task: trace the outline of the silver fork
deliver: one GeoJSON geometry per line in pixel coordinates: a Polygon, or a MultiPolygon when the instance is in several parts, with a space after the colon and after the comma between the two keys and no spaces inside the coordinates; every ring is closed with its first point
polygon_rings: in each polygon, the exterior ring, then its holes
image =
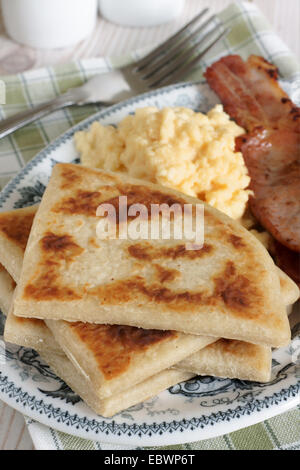
{"type": "Polygon", "coordinates": [[[81,105],[91,103],[98,103],[104,105],[114,104],[122,100],[153,89],[175,83],[181,80],[194,68],[197,63],[222,37],[228,33],[229,29],[223,29],[221,23],[216,22],[216,15],[212,15],[205,22],[201,21],[208,11],[207,7],[203,10],[181,29],[145,56],[131,64],[109,72],[97,75],[90,79],[82,86],[70,89],[66,92],[52,100],[36,106],[31,109],[12,116],[0,122],[0,138],[5,137],[20,128],[54,111],[73,105],[81,105]]]}

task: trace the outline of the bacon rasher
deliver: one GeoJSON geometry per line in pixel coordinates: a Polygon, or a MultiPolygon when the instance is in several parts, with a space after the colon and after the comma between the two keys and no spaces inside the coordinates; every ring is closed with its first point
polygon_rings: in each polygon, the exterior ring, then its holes
{"type": "Polygon", "coordinates": [[[297,265],[299,261],[300,243],[300,108],[293,103],[278,83],[278,69],[261,57],[251,55],[245,63],[238,55],[231,55],[221,59],[208,68],[205,74],[208,83],[221,99],[225,110],[247,133],[237,138],[236,144],[237,150],[242,151],[251,179],[250,187],[254,194],[249,200],[250,208],[263,227],[267,229],[279,243],[275,244],[275,256],[280,252],[281,265],[284,269],[283,251],[290,260],[295,259],[295,272],[300,269],[297,265]],[[280,244],[284,245],[288,250],[280,249],[280,244]]]}

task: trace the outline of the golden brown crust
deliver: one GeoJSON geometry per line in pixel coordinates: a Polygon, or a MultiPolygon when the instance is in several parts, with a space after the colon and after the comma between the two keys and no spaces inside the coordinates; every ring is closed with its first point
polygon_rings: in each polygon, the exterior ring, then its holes
{"type": "MultiPolygon", "coordinates": [[[[99,171],[77,165],[75,170],[71,164],[59,164],[60,168],[61,181],[60,188],[66,190],[71,190],[75,188],[73,187],[78,187],[82,181],[85,176],[88,175],[93,177],[95,174],[99,174],[99,171]]],[[[119,183],[120,181],[117,175],[109,174],[103,171],[102,174],[102,179],[109,184],[110,183],[119,183]]]]}
{"type": "Polygon", "coordinates": [[[15,211],[7,213],[0,214],[0,232],[8,239],[25,251],[26,246],[32,224],[36,211],[32,210],[31,212],[24,212],[16,211],[19,213],[14,213],[15,211]]]}
{"type": "Polygon", "coordinates": [[[213,246],[209,244],[204,244],[202,248],[198,250],[188,250],[184,244],[180,244],[170,247],[154,247],[149,243],[137,243],[128,247],[128,251],[131,256],[140,260],[153,261],[151,260],[168,258],[174,260],[178,258],[183,258],[183,257],[191,259],[201,258],[207,254],[211,254],[213,251],[213,246]]]}
{"type": "Polygon", "coordinates": [[[160,342],[169,340],[176,337],[176,333],[171,331],[147,330],[128,326],[108,325],[96,325],[80,322],[75,323],[70,323],[70,327],[84,343],[87,348],[92,352],[98,363],[99,368],[107,380],[112,379],[119,375],[123,374],[129,366],[132,355],[138,352],[144,352],[153,345],[160,342]]]}
{"type": "MultiPolygon", "coordinates": [[[[218,298],[223,300],[224,303],[235,311],[241,314],[255,305],[259,308],[260,303],[261,293],[252,285],[251,280],[242,275],[236,273],[236,268],[233,262],[227,261],[224,271],[219,276],[214,279],[215,285],[214,295],[218,298]]],[[[248,315],[253,313],[248,312],[248,315]]]]}
{"type": "Polygon", "coordinates": [[[181,276],[181,275],[180,271],[176,270],[177,269],[166,268],[158,264],[154,263],[153,266],[155,270],[155,279],[159,282],[161,283],[170,282],[174,281],[175,279],[181,276]]]}
{"type": "Polygon", "coordinates": [[[14,320],[17,324],[22,324],[26,323],[26,325],[31,325],[35,326],[36,325],[40,325],[40,326],[44,325],[44,321],[39,319],[32,318],[28,318],[16,317],[15,315],[14,320]]]}
{"type": "Polygon", "coordinates": [[[24,291],[24,299],[28,299],[30,298],[39,301],[56,299],[57,300],[77,300],[81,298],[76,291],[70,288],[65,286],[60,282],[60,278],[57,272],[57,266],[48,262],[43,265],[44,270],[27,284],[24,291]]]}
{"type": "MultiPolygon", "coordinates": [[[[168,194],[158,191],[148,191],[150,189],[141,185],[119,184],[113,186],[106,185],[101,187],[101,191],[90,191],[79,189],[75,190],[73,187],[74,195],[65,198],[51,209],[53,212],[71,215],[83,215],[91,217],[96,217],[96,213],[97,209],[100,204],[110,204],[115,208],[117,217],[116,222],[121,224],[123,221],[119,219],[119,196],[127,196],[127,201],[126,212],[131,205],[141,203],[146,206],[150,217],[152,204],[165,204],[170,207],[174,204],[184,205],[185,201],[180,198],[176,198],[172,197],[168,194]],[[107,198],[106,192],[119,193],[115,196],[107,198]]],[[[74,172],[71,171],[70,178],[73,182],[74,172]]],[[[135,216],[129,216],[127,220],[133,220],[137,215],[135,216]]],[[[64,169],[63,174],[68,174],[64,169]]],[[[68,186],[69,190],[74,185],[68,186]]],[[[66,183],[61,187],[65,188],[66,183]]]]}
{"type": "Polygon", "coordinates": [[[76,290],[64,285],[62,281],[61,272],[61,266],[71,262],[84,251],[78,244],[76,244],[71,236],[64,234],[59,235],[49,231],[41,238],[39,243],[42,255],[41,260],[37,268],[35,273],[25,287],[24,294],[24,298],[33,298],[37,300],[47,300],[51,299],[72,300],[80,298],[76,292],[76,290]]]}
{"type": "Polygon", "coordinates": [[[70,189],[79,184],[81,180],[81,175],[70,167],[66,167],[62,169],[61,173],[62,181],[60,185],[61,190],[62,189],[70,189]]]}
{"type": "Polygon", "coordinates": [[[228,236],[228,240],[234,247],[238,249],[241,248],[245,248],[246,246],[246,245],[242,239],[242,238],[233,234],[229,234],[228,236]]]}
{"type": "Polygon", "coordinates": [[[231,340],[222,338],[218,340],[218,341],[207,346],[209,348],[213,351],[219,351],[223,354],[228,354],[231,356],[235,356],[240,357],[247,354],[247,357],[255,357],[260,349],[260,346],[253,344],[237,340],[231,340]]]}
{"type": "Polygon", "coordinates": [[[81,214],[96,217],[96,212],[98,207],[103,199],[102,193],[99,191],[83,191],[79,189],[73,197],[66,198],[54,206],[52,210],[53,212],[67,214],[81,214]]]}
{"type": "Polygon", "coordinates": [[[62,257],[66,260],[70,261],[74,257],[78,256],[84,251],[81,247],[73,241],[73,238],[69,235],[65,234],[59,235],[52,232],[48,231],[43,237],[40,241],[41,248],[45,258],[51,256],[55,256],[56,259],[60,259],[62,257]]]}
{"type": "Polygon", "coordinates": [[[260,320],[258,312],[261,301],[261,293],[256,290],[245,276],[237,275],[227,267],[234,264],[228,261],[225,270],[221,272],[219,276],[214,279],[215,287],[211,295],[207,294],[205,290],[197,291],[186,290],[182,291],[175,291],[158,283],[147,284],[141,276],[133,276],[129,278],[112,282],[103,286],[88,289],[88,292],[98,298],[101,304],[112,305],[127,303],[136,299],[145,300],[159,304],[163,310],[164,306],[178,311],[191,313],[196,312],[199,304],[203,305],[212,306],[220,305],[222,311],[224,312],[224,306],[230,307],[232,315],[239,317],[252,318],[259,322],[260,320]],[[257,306],[257,310],[252,307],[257,306]]]}
{"type": "Polygon", "coordinates": [[[137,185],[122,183],[120,183],[115,186],[119,193],[118,195],[107,199],[103,199],[101,203],[108,204],[114,207],[116,212],[116,223],[120,224],[124,222],[121,218],[124,213],[126,220],[130,221],[136,218],[139,214],[127,217],[128,209],[131,206],[135,204],[143,204],[148,212],[148,217],[151,216],[152,205],[165,205],[169,208],[174,205],[178,205],[182,208],[185,203],[184,199],[158,190],[150,189],[146,186],[135,184],[137,185]],[[119,196],[126,196],[127,199],[122,212],[119,206],[120,203],[119,196]]]}

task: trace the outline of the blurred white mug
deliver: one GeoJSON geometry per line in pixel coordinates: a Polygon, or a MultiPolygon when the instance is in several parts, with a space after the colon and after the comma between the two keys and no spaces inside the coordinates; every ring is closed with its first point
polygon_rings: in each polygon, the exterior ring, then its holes
{"type": "Polygon", "coordinates": [[[115,23],[127,26],[136,26],[140,27],[157,25],[172,21],[180,15],[183,9],[184,4],[184,0],[99,0],[99,7],[101,15],[108,20],[115,23]]]}
{"type": "Polygon", "coordinates": [[[92,31],[95,25],[97,17],[97,0],[2,0],[2,13],[5,27],[8,34],[11,38],[20,43],[35,48],[57,48],[70,46],[75,44],[89,35],[92,31]]]}

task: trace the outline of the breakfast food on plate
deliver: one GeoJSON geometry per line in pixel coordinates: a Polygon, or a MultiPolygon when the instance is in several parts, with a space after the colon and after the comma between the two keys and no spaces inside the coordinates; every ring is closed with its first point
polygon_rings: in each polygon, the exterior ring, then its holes
{"type": "Polygon", "coordinates": [[[300,111],[278,85],[276,68],[261,58],[251,56],[246,63],[237,56],[229,56],[213,64],[206,72],[208,82],[221,98],[226,112],[237,121],[232,122],[219,104],[206,115],[184,108],[143,108],[122,120],[117,128],[94,123],[90,130],[74,134],[83,165],[61,164],[56,165],[40,205],[0,214],[0,271],[0,306],[7,316],[4,335],[6,341],[35,349],[50,366],[95,412],[107,417],[149,398],[179,382],[201,374],[267,383],[271,377],[271,348],[287,345],[290,339],[290,328],[287,315],[299,297],[299,288],[279,267],[290,273],[299,284],[300,219],[299,200],[300,111]],[[170,220],[170,236],[165,240],[161,224],[158,237],[151,237],[149,226],[152,205],[163,205],[169,210],[176,205],[181,211],[188,205],[188,214],[194,228],[200,226],[195,206],[204,201],[204,241],[183,234],[176,238],[175,230],[182,222],[175,209],[170,220]],[[115,236],[97,232],[105,211],[110,229],[115,225],[115,236]],[[147,237],[131,236],[130,228],[139,226],[146,228],[147,237]],[[267,250],[275,256],[276,267],[267,250]],[[106,210],[97,213],[101,203],[106,210]],[[135,204],[136,212],[127,213],[135,204]],[[128,228],[125,238],[120,234],[128,228]],[[141,212],[141,203],[147,214],[141,212]]]}
{"type": "Polygon", "coordinates": [[[205,204],[205,244],[201,250],[187,250],[182,240],[142,241],[104,239],[97,241],[94,236],[98,219],[95,214],[100,203],[118,204],[120,195],[127,196],[127,203],[157,204],[195,204],[199,201],[172,190],[121,175],[82,167],[70,164],[59,164],[54,167],[52,176],[37,212],[26,249],[21,277],[14,303],[14,312],[17,316],[96,323],[129,325],[150,329],[176,330],[187,333],[237,339],[276,347],[287,344],[290,338],[289,325],[280,293],[279,279],[273,262],[264,247],[238,223],[205,204]],[[165,275],[161,277],[162,269],[165,275]]]}
{"type": "MultiPolygon", "coordinates": [[[[35,348],[54,371],[96,412],[106,416],[110,416],[127,407],[144,400],[172,385],[182,380],[186,380],[195,374],[195,372],[187,372],[183,369],[180,373],[169,370],[165,370],[121,392],[117,392],[105,398],[101,398],[101,380],[103,376],[102,371],[96,367],[86,366],[88,360],[95,364],[101,348],[92,348],[87,352],[87,348],[91,346],[84,336],[74,336],[73,344],[68,341],[69,347],[68,352],[74,363],[68,359],[50,331],[42,321],[33,319],[19,318],[10,313],[5,326],[5,339],[10,342],[35,348]],[[88,374],[92,372],[93,380],[87,380],[88,374]]],[[[226,340],[218,342],[219,347],[215,349],[208,349],[203,359],[196,353],[190,356],[187,365],[191,367],[196,367],[199,373],[204,372],[213,375],[220,371],[220,355],[226,358],[222,374],[235,374],[237,378],[261,381],[267,381],[270,376],[270,348],[242,343],[238,350],[243,352],[243,359],[236,352],[238,348],[231,346],[238,342],[226,340]],[[254,356],[256,366],[252,365],[254,356]]],[[[278,270],[284,305],[287,305],[296,299],[295,287],[292,281],[278,270]]],[[[57,323],[58,330],[67,330],[67,335],[62,334],[58,335],[62,345],[66,348],[65,336],[72,337],[72,327],[80,324],[69,325],[65,322],[52,322],[53,324],[57,323]]],[[[18,221],[22,216],[22,210],[8,213],[9,220],[18,227],[18,221]]],[[[19,245],[20,232],[11,233],[10,242],[19,245]]],[[[102,329],[102,325],[85,325],[95,331],[95,327],[102,329]]],[[[5,219],[7,213],[3,213],[1,218],[5,219]]],[[[21,265],[17,267],[17,271],[21,271],[21,265]]],[[[8,256],[8,268],[11,260],[8,256]]],[[[182,367],[182,362],[178,364],[178,368],[182,367]]],[[[119,358],[115,356],[117,363],[119,358]]]]}
{"type": "Polygon", "coordinates": [[[254,192],[249,201],[251,210],[263,227],[267,229],[276,240],[271,250],[282,269],[286,271],[299,285],[300,257],[300,132],[300,108],[296,106],[278,84],[278,72],[275,66],[260,57],[250,56],[245,63],[238,55],[223,57],[207,69],[205,76],[209,84],[221,99],[226,111],[237,123],[245,128],[247,133],[238,137],[237,142],[237,150],[241,151],[248,169],[251,180],[249,188],[254,192]]]}
{"type": "Polygon", "coordinates": [[[244,133],[243,129],[236,125],[223,110],[221,105],[217,105],[205,115],[187,108],[179,107],[159,109],[155,107],[137,109],[134,115],[127,116],[119,123],[117,128],[110,126],[103,126],[95,121],[89,130],[75,133],[76,146],[81,155],[81,162],[84,166],[125,173],[130,176],[175,189],[183,193],[200,199],[235,219],[242,217],[250,192],[247,188],[250,180],[241,153],[235,151],[235,138],[244,133]]]}
{"type": "MultiPolygon", "coordinates": [[[[125,347],[121,335],[114,335],[115,348],[108,347],[108,339],[112,339],[110,335],[104,336],[103,326],[83,323],[70,323],[59,321],[51,321],[54,336],[41,320],[15,317],[10,311],[5,327],[5,337],[6,341],[36,349],[53,370],[57,374],[97,412],[105,416],[109,416],[137,402],[144,400],[148,397],[181,380],[186,379],[197,372],[213,375],[221,374],[238,378],[259,381],[266,381],[270,379],[271,363],[271,349],[263,346],[253,345],[232,340],[219,340],[217,349],[204,347],[205,353],[203,357],[197,352],[173,366],[178,369],[191,370],[188,376],[176,375],[169,370],[158,373],[132,387],[132,382],[127,377],[123,380],[121,389],[125,392],[117,391],[108,397],[103,398],[103,382],[109,383],[103,372],[103,363],[109,364],[111,371],[118,372],[116,379],[124,378],[120,366],[127,362],[126,376],[137,362],[135,357],[129,358],[127,346],[127,355],[119,350],[125,347]],[[70,359],[64,354],[63,349],[68,353],[70,359]],[[91,336],[97,341],[88,341],[91,336]],[[98,361],[102,354],[102,363],[98,361]],[[125,388],[129,381],[130,387],[125,388]]],[[[282,296],[284,304],[288,305],[296,301],[299,295],[298,289],[290,279],[278,269],[282,296]]],[[[4,221],[7,214],[12,223],[15,215],[14,225],[18,226],[18,221],[22,216],[22,210],[1,214],[4,221]]],[[[111,332],[116,330],[128,335],[130,328],[120,327],[111,327],[111,332]]],[[[18,243],[19,231],[11,234],[11,243],[18,243]]],[[[147,338],[145,330],[140,330],[142,337],[147,338]]],[[[207,343],[215,341],[214,337],[210,338],[207,343]]]]}

